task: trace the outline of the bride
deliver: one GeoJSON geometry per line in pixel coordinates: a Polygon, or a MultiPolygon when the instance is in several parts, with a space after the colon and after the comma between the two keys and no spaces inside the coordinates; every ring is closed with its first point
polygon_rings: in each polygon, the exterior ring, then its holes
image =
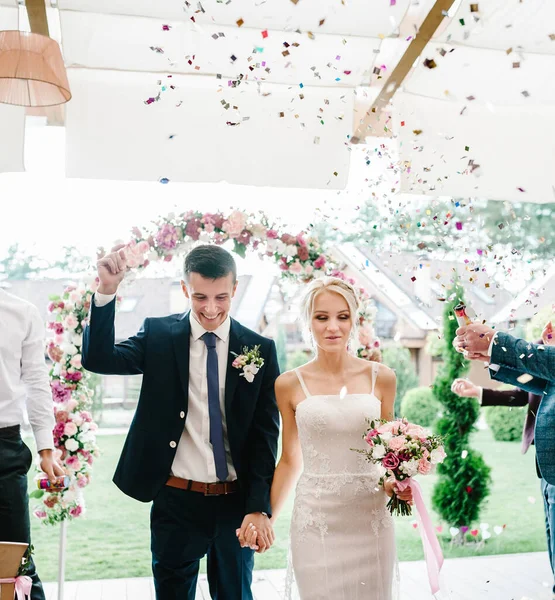
{"type": "MultiPolygon", "coordinates": [[[[303,303],[303,317],[313,342],[315,358],[300,368],[282,374],[276,381],[276,397],[283,421],[283,448],[271,488],[272,522],[277,518],[301,470],[301,475],[297,485],[291,527],[291,550],[294,575],[302,600],[332,599],[339,600],[388,600],[392,599],[396,554],[392,519],[385,505],[394,488],[394,482],[386,480],[385,489],[378,486],[380,470],[351,449],[366,446],[362,434],[367,425],[366,419],[392,419],[397,378],[392,370],[381,364],[358,359],[347,350],[354,340],[359,302],[354,288],[340,279],[328,277],[309,284],[303,303]]],[[[411,502],[412,494],[409,488],[400,497],[411,502]]],[[[255,543],[256,531],[251,531],[251,542],[255,543]]]]}

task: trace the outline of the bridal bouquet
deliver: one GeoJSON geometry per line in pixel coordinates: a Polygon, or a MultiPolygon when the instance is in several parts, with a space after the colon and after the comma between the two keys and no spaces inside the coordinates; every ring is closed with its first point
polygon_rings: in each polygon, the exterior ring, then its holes
{"type": "MultiPolygon", "coordinates": [[[[356,451],[366,456],[370,462],[381,465],[385,469],[385,473],[380,480],[380,484],[384,484],[385,480],[390,477],[394,477],[399,491],[403,491],[411,485],[413,476],[417,474],[427,475],[434,469],[435,465],[442,462],[446,456],[440,436],[431,433],[419,425],[410,423],[405,418],[392,421],[376,420],[369,421],[370,426],[362,436],[370,448],[356,451]]],[[[412,508],[409,503],[400,499],[394,492],[387,505],[391,514],[412,515],[412,508]]]]}

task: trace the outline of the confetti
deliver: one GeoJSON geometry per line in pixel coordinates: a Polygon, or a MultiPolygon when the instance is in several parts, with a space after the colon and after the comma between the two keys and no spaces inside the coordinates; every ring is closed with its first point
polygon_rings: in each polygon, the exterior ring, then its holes
{"type": "Polygon", "coordinates": [[[475,12],[479,12],[478,5],[478,3],[471,3],[470,6],[470,12],[475,13],[475,12]]]}
{"type": "Polygon", "coordinates": [[[168,178],[164,177],[163,177],[159,179],[159,182],[162,184],[167,184],[171,181],[168,178]]]}
{"type": "Polygon", "coordinates": [[[461,458],[464,459],[466,459],[468,455],[468,451],[467,450],[463,450],[461,454],[461,458]]]}
{"type": "Polygon", "coordinates": [[[324,26],[325,21],[325,17],[323,20],[322,18],[319,22],[319,23],[320,28],[323,24],[324,26]]]}
{"type": "Polygon", "coordinates": [[[240,27],[244,24],[244,20],[241,18],[236,21],[237,26],[240,27]]]}
{"type": "Polygon", "coordinates": [[[267,30],[263,30],[261,33],[262,36],[265,40],[268,36],[268,32],[267,30]]]}
{"type": "Polygon", "coordinates": [[[423,63],[424,66],[430,69],[436,68],[437,66],[437,65],[433,59],[425,59],[423,63]]]}
{"type": "Polygon", "coordinates": [[[162,30],[165,31],[169,31],[171,29],[171,25],[164,24],[163,26],[162,24],[162,30]]]}

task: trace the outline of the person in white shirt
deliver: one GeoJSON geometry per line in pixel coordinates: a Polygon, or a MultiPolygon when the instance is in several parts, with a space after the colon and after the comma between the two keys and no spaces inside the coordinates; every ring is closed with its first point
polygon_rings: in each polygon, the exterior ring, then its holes
{"type": "Polygon", "coordinates": [[[202,245],[193,249],[185,258],[182,288],[192,307],[187,313],[157,318],[148,318],[135,336],[116,344],[114,325],[116,291],[127,270],[125,252],[117,248],[98,262],[99,288],[92,301],[90,321],[83,335],[82,364],[86,369],[103,374],[143,374],[138,406],[113,481],[127,495],[144,502],[153,501],[151,516],[152,567],[157,600],[195,599],[200,558],[207,555],[208,579],[212,597],[227,600],[250,600],[254,550],[263,552],[273,544],[274,536],[271,524],[270,490],[276,462],[279,421],[274,385],[279,372],[275,343],[248,329],[229,316],[231,302],[237,288],[236,265],[230,253],[217,245],[202,245]],[[254,527],[258,533],[255,547],[241,547],[235,533],[254,527]],[[245,349],[258,355],[263,364],[245,364],[236,359],[245,349]]]}
{"type": "MultiPolygon", "coordinates": [[[[53,456],[53,430],[55,423],[52,397],[45,360],[44,347],[45,330],[37,309],[30,303],[0,289],[0,541],[30,543],[30,528],[27,477],[33,458],[31,451],[21,438],[20,428],[24,421],[24,413],[26,408],[40,458],[40,465],[51,481],[55,481],[56,476],[65,474],[53,456]]],[[[31,594],[31,600],[44,600],[45,596],[32,557],[28,572],[33,582],[31,594]]]]}

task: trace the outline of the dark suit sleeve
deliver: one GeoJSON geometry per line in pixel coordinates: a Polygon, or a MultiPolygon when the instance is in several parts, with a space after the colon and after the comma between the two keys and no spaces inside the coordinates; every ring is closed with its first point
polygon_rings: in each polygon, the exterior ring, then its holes
{"type": "Polygon", "coordinates": [[[526,373],[516,370],[509,367],[501,366],[499,370],[497,371],[490,369],[490,375],[492,379],[504,382],[526,391],[540,396],[544,396],[544,391],[548,383],[546,380],[538,378],[534,378],[530,381],[525,383],[517,379],[526,373]]]}
{"type": "Polygon", "coordinates": [[[274,387],[275,381],[279,375],[279,369],[275,344],[271,341],[267,362],[254,416],[248,441],[249,467],[246,513],[264,512],[271,516],[270,491],[277,458],[277,449],[279,433],[279,414],[276,401],[274,387]]]}
{"type": "Polygon", "coordinates": [[[96,307],[92,298],[90,320],[83,333],[82,364],[87,370],[101,374],[134,375],[143,373],[146,338],[148,333],[148,318],[139,331],[135,336],[115,345],[115,329],[114,325],[115,311],[115,299],[104,307],[96,307]]]}
{"type": "MultiPolygon", "coordinates": [[[[555,346],[550,346],[534,344],[522,339],[516,338],[504,332],[499,332],[496,337],[493,344],[491,356],[491,363],[506,367],[520,374],[529,374],[535,378],[543,381],[542,392],[546,382],[555,382],[555,346]]],[[[520,385],[523,389],[527,389],[524,385],[520,385]]]]}
{"type": "Polygon", "coordinates": [[[516,388],[511,390],[496,390],[484,388],[482,396],[482,406],[507,406],[511,407],[524,406],[528,405],[528,393],[520,388],[516,388]]]}

